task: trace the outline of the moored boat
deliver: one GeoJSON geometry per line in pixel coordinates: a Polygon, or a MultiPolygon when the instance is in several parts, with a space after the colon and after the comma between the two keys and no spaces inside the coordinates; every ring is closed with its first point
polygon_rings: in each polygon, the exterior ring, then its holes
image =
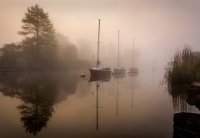
{"type": "MultiPolygon", "coordinates": [[[[134,68],[133,60],[132,63],[132,67],[130,67],[128,72],[131,77],[134,73],[135,74],[139,73],[139,71],[135,66],[134,68]]],[[[134,39],[133,42],[133,52],[132,57],[134,60],[134,39]]]]}
{"type": "Polygon", "coordinates": [[[110,76],[111,75],[111,71],[110,68],[96,67],[91,68],[89,69],[90,71],[91,76],[94,77],[99,77],[110,76]]]}
{"type": "Polygon", "coordinates": [[[118,74],[125,74],[126,71],[125,68],[121,67],[116,67],[118,68],[114,68],[113,73],[113,75],[118,74]]]}
{"type": "Polygon", "coordinates": [[[119,63],[119,35],[120,31],[118,29],[118,54],[117,67],[115,67],[112,74],[115,75],[120,76],[124,76],[126,72],[125,68],[120,66],[119,63]]]}
{"type": "Polygon", "coordinates": [[[128,73],[138,73],[139,72],[137,68],[132,67],[130,68],[129,69],[128,73]]]}
{"type": "Polygon", "coordinates": [[[100,38],[100,20],[99,18],[98,31],[98,36],[97,51],[97,57],[96,66],[89,69],[91,77],[94,78],[101,78],[105,77],[106,78],[111,76],[111,71],[109,67],[101,67],[100,65],[99,54],[100,50],[99,52],[100,42],[100,40],[99,42],[100,38]]]}

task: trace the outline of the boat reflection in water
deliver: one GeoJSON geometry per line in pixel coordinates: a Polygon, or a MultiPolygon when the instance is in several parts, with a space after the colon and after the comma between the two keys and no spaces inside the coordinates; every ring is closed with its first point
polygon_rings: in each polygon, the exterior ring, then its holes
{"type": "Polygon", "coordinates": [[[111,78],[111,76],[109,75],[104,75],[102,76],[97,76],[99,77],[95,76],[91,76],[89,81],[90,83],[95,82],[96,84],[96,130],[99,130],[99,107],[100,109],[99,102],[99,94],[100,84],[102,83],[109,82],[111,78]]]}
{"type": "Polygon", "coordinates": [[[124,78],[125,78],[126,74],[125,76],[125,73],[118,73],[120,74],[117,73],[115,74],[113,74],[113,78],[115,79],[117,84],[116,89],[117,87],[116,92],[116,115],[118,118],[119,114],[119,88],[120,80],[124,78]]]}

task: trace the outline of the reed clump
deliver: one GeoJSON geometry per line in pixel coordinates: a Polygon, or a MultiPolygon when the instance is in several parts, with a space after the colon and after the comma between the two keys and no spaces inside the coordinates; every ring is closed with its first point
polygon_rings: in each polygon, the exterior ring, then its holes
{"type": "Polygon", "coordinates": [[[188,46],[182,49],[182,50],[175,53],[173,60],[170,65],[166,73],[166,78],[169,83],[173,85],[174,84],[189,84],[198,79],[200,80],[200,64],[199,60],[194,52],[192,52],[191,48],[188,46]]]}
{"type": "MultiPolygon", "coordinates": [[[[195,77],[196,81],[200,82],[200,58],[198,58],[198,60],[197,64],[195,68],[195,74],[196,72],[195,77]]],[[[197,54],[200,55],[200,53],[197,54]]]]}

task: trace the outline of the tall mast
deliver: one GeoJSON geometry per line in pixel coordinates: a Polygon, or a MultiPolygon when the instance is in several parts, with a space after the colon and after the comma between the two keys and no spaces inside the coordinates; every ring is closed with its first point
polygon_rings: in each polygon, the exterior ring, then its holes
{"type": "Polygon", "coordinates": [[[134,59],[134,37],[133,40],[133,49],[132,58],[133,62],[132,60],[132,65],[133,67],[134,59]]]}
{"type": "Polygon", "coordinates": [[[99,66],[100,62],[99,58],[99,54],[100,40],[100,20],[99,18],[98,27],[98,36],[97,49],[97,68],[99,66]]]}
{"type": "Polygon", "coordinates": [[[120,31],[118,29],[118,60],[117,65],[119,68],[119,45],[120,37],[119,39],[120,35],[120,31]]]}

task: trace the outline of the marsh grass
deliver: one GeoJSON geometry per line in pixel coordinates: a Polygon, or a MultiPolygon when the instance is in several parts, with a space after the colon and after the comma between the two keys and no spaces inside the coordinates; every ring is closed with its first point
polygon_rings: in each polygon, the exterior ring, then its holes
{"type": "Polygon", "coordinates": [[[193,82],[196,78],[196,68],[198,61],[195,55],[192,51],[190,47],[188,46],[184,48],[183,49],[183,50],[176,52],[174,56],[172,63],[171,61],[170,69],[169,67],[166,73],[166,78],[168,82],[169,83],[173,85],[174,84],[189,84],[193,82]]]}

